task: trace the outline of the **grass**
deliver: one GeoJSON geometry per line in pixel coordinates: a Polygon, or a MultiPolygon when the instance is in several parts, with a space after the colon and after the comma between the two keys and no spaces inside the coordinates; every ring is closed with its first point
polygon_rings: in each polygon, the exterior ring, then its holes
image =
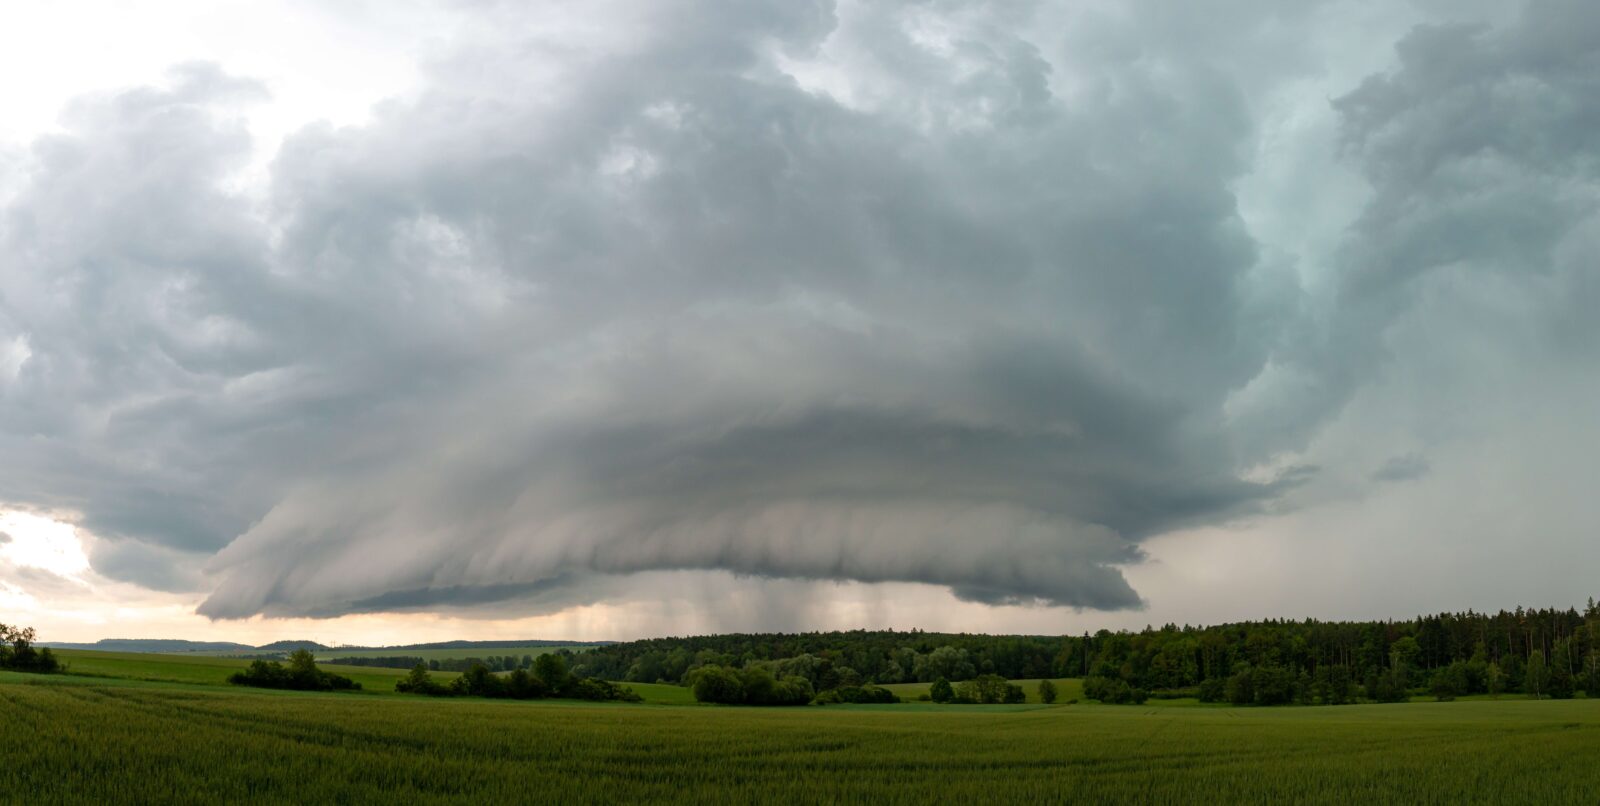
{"type": "MultiPolygon", "coordinates": [[[[251,661],[233,658],[192,655],[168,655],[144,653],[115,653],[86,650],[57,650],[56,654],[66,663],[71,675],[207,685],[227,685],[227,676],[248,666],[251,661]]],[[[392,693],[396,681],[406,674],[406,670],[319,664],[320,668],[349,677],[362,685],[364,693],[392,693]]],[[[443,682],[455,677],[456,673],[436,672],[433,677],[443,682]]]]}
{"type": "Polygon", "coordinates": [[[1576,803],[1600,801],[1600,701],[1503,701],[1260,709],[1099,706],[840,706],[782,709],[456,700],[268,692],[179,683],[0,674],[0,791],[41,803],[572,802],[1038,802],[1576,803]]]}

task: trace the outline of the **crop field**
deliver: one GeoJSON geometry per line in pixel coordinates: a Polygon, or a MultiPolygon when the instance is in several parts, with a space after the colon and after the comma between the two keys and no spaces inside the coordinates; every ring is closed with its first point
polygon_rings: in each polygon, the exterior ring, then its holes
{"type": "Polygon", "coordinates": [[[1172,708],[1092,705],[938,706],[927,704],[776,709],[376,697],[239,690],[218,686],[0,673],[0,792],[30,791],[36,803],[243,802],[549,802],[686,801],[711,803],[1015,801],[1579,803],[1600,801],[1600,700],[1508,700],[1305,708],[1172,708]]]}
{"type": "MultiPolygon", "coordinates": [[[[89,650],[57,650],[57,654],[68,666],[69,675],[49,679],[56,680],[83,678],[81,682],[90,683],[106,680],[178,683],[212,686],[227,686],[227,676],[249,665],[250,660],[189,654],[113,653],[89,650]]],[[[406,674],[406,670],[338,665],[322,663],[319,668],[347,676],[363,685],[363,693],[394,694],[394,683],[406,674]]],[[[647,704],[686,705],[696,704],[689,689],[681,686],[662,684],[627,683],[647,704]]],[[[447,682],[458,675],[453,672],[432,672],[435,681],[447,682]]],[[[36,679],[28,675],[16,679],[36,679]]]]}
{"type": "MultiPolygon", "coordinates": [[[[248,666],[250,661],[241,659],[198,655],[171,655],[144,653],[114,653],[86,650],[58,650],[56,654],[67,664],[69,673],[83,676],[211,685],[227,685],[227,676],[248,666]]],[[[362,685],[364,692],[392,693],[395,681],[406,674],[406,670],[321,664],[321,668],[349,677],[362,685]]],[[[449,681],[456,673],[438,672],[433,675],[440,681],[449,681]]]]}

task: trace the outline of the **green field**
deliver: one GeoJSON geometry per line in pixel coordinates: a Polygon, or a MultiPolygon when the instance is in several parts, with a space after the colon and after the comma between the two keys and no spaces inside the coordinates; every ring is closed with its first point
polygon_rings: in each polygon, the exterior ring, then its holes
{"type": "MultiPolygon", "coordinates": [[[[169,655],[145,653],[113,653],[85,650],[57,650],[56,653],[67,666],[68,672],[73,675],[209,685],[227,685],[227,676],[248,666],[250,661],[242,659],[199,655],[169,655]]],[[[405,674],[406,670],[321,664],[320,668],[349,677],[362,685],[364,692],[393,693],[394,682],[405,674]]],[[[435,678],[445,682],[456,673],[436,672],[435,678]]]]}
{"type": "MultiPolygon", "coordinates": [[[[80,682],[104,682],[109,679],[192,684],[212,686],[227,686],[227,676],[249,665],[250,660],[189,654],[179,655],[140,653],[113,653],[85,650],[56,650],[57,654],[68,667],[68,678],[92,678],[80,682]]],[[[362,684],[363,693],[394,694],[394,683],[406,674],[406,670],[324,664],[320,668],[346,676],[362,684]]],[[[691,705],[696,703],[689,689],[677,685],[627,683],[647,704],[691,705]]],[[[444,683],[457,676],[454,672],[432,672],[434,679],[444,683]]],[[[14,679],[37,679],[27,676],[20,676],[14,679]]]]}
{"type": "MultiPolygon", "coordinates": [[[[921,704],[764,709],[697,705],[681,686],[633,685],[653,704],[517,701],[261,691],[216,684],[239,662],[226,659],[64,652],[75,670],[118,676],[0,674],[0,801],[27,791],[37,803],[394,802],[830,802],[1408,802],[1579,803],[1600,801],[1600,700],[1505,700],[1331,707],[1244,708],[1074,705],[948,706],[921,704]]],[[[1075,681],[1060,681],[1063,702],[1078,693],[1075,681]]],[[[359,669],[377,686],[386,670],[359,669]]]]}

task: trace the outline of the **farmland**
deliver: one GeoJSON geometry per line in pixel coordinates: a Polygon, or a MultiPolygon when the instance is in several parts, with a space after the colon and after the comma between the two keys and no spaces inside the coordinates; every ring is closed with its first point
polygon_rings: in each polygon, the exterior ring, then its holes
{"type": "Polygon", "coordinates": [[[941,706],[921,704],[764,709],[694,705],[678,686],[635,685],[652,702],[675,694],[678,705],[460,700],[246,691],[206,683],[219,667],[187,662],[187,672],[108,657],[93,664],[73,652],[73,669],[121,670],[146,679],[0,674],[0,791],[35,790],[41,802],[224,802],[555,800],[578,802],[676,800],[730,803],[766,799],[879,802],[1088,800],[1374,802],[1594,802],[1600,795],[1600,700],[1526,700],[1288,708],[1177,708],[1092,705],[941,706]],[[159,682],[188,674],[195,682],[159,682]]]}
{"type": "MultiPolygon", "coordinates": [[[[247,667],[249,660],[199,655],[165,655],[142,653],[112,653],[82,650],[61,650],[57,653],[72,675],[208,685],[226,685],[228,676],[247,667]]],[[[361,684],[364,691],[376,693],[392,693],[395,682],[405,674],[405,670],[323,664],[320,668],[346,676],[361,684]]],[[[436,676],[443,681],[450,679],[455,673],[440,673],[436,676]]]]}

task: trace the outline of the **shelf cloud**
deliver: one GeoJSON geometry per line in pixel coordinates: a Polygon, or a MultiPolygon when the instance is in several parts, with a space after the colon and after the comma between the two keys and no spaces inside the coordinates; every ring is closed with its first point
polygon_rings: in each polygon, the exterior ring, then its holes
{"type": "MultiPolygon", "coordinates": [[[[89,560],[104,577],[204,597],[198,612],[216,619],[515,606],[540,613],[629,595],[629,580],[688,570],[777,579],[928,583],[971,602],[1117,610],[1144,604],[1126,576],[1151,538],[1294,511],[1333,466],[1317,456],[1316,439],[1411,361],[1449,373],[1449,357],[1401,339],[1420,317],[1453,334],[1459,317],[1437,284],[1520,306],[1506,324],[1545,368],[1593,377],[1595,274],[1599,30],[1582,3],[1539,2],[1504,20],[1407,20],[1377,65],[1329,96],[1302,92],[1332,69],[1289,41],[1358,35],[1329,21],[1341,5],[1089,6],[688,2],[550,9],[478,4],[422,64],[418,87],[377,104],[363,123],[298,127],[263,161],[249,115],[276,102],[269,84],[210,61],[177,64],[161,82],[82,95],[15,157],[0,223],[0,501],[75,515],[95,537],[89,560]],[[1306,107],[1332,132],[1301,177],[1260,190],[1287,112],[1306,107]],[[1282,221],[1336,173],[1325,251],[1299,255],[1282,221]]],[[[1426,439],[1348,459],[1361,485],[1432,477],[1426,439]]]]}

